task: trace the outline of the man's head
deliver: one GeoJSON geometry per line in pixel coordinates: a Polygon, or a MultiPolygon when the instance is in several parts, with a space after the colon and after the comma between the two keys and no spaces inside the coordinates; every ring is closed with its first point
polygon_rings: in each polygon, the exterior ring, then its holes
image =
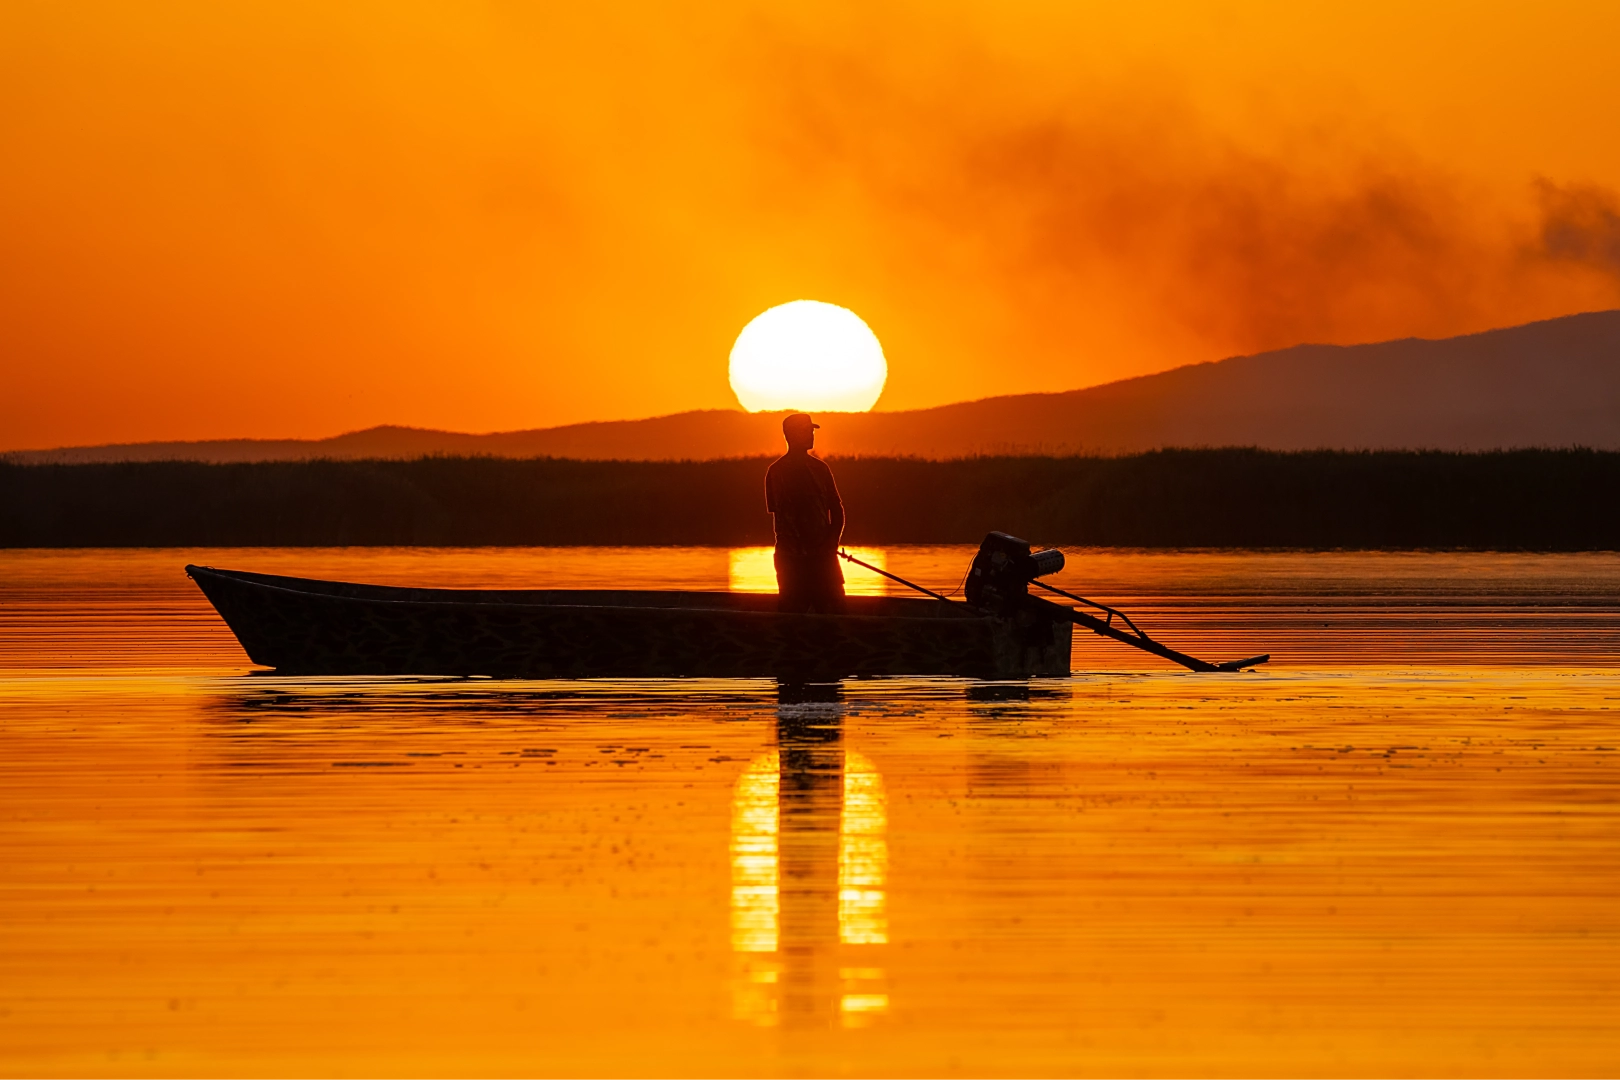
{"type": "Polygon", "coordinates": [[[814,430],[820,427],[813,422],[809,415],[802,413],[792,413],[785,418],[782,425],[785,438],[790,449],[807,451],[814,447],[814,430]]]}

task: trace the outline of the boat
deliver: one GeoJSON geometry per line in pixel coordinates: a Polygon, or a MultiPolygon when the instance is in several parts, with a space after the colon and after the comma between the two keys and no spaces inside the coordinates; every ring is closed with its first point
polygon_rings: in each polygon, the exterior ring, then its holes
{"type": "Polygon", "coordinates": [[[992,679],[1069,676],[1075,625],[1199,672],[1234,672],[1268,661],[1265,655],[1217,664],[1199,660],[1152,639],[1123,612],[1037,580],[1064,568],[1064,555],[997,531],[987,535],[965,578],[964,600],[953,600],[841,551],[839,556],[917,591],[921,596],[846,596],[838,613],[783,613],[774,594],[632,590],[449,590],[336,582],[188,565],[185,569],[229,626],[254,663],[288,675],[433,675],[547,678],[773,677],[788,682],[828,681],[849,677],[950,675],[992,679]],[[1029,594],[1031,585],[1098,611],[1096,615],[1029,594]]]}
{"type": "Polygon", "coordinates": [[[997,679],[1069,675],[1072,625],[1055,603],[1001,617],[922,597],[849,596],[841,614],[781,613],[774,594],[615,590],[461,590],[380,586],[189,566],[185,570],[223,618],[254,663],[287,675],[443,675],[536,678],[771,677],[792,681],[818,681],[861,676],[952,675],[997,679]]]}

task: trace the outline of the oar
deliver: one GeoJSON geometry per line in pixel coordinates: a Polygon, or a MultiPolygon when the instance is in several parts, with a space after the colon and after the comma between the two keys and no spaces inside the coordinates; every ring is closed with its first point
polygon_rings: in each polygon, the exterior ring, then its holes
{"type": "MultiPolygon", "coordinates": [[[[865,568],[934,598],[951,606],[958,606],[959,602],[889,572],[857,558],[851,555],[844,549],[839,549],[837,554],[847,561],[865,568]]],[[[967,607],[965,603],[960,605],[967,607]]]]}
{"type": "MultiPolygon", "coordinates": [[[[1030,583],[1048,591],[1108,612],[1110,619],[1106,621],[1076,610],[1056,605],[1073,622],[1094,632],[1148,652],[1197,672],[1234,672],[1269,661],[1269,654],[1216,664],[1203,661],[1156,642],[1142,631],[1121,611],[1035,580],[1030,583]],[[1116,615],[1129,626],[1134,633],[1128,633],[1113,626],[1110,621],[1116,615]]],[[[952,606],[971,607],[859,559],[840,548],[838,555],[844,559],[952,606]]]]}
{"type": "Polygon", "coordinates": [[[1196,672],[1234,672],[1269,661],[1269,654],[1216,664],[1200,660],[1156,642],[1139,629],[1123,612],[1054,587],[1037,580],[1030,583],[1050,592],[1087,604],[1109,613],[1110,620],[1106,621],[1073,609],[1065,609],[1073,622],[1097,633],[1133,646],[1172,661],[1196,672]],[[1112,625],[1111,618],[1117,614],[1135,633],[1127,633],[1112,625]]]}

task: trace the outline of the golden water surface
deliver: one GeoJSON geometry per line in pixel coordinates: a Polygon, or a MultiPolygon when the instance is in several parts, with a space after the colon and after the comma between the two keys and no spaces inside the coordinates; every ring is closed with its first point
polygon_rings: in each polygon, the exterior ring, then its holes
{"type": "MultiPolygon", "coordinates": [[[[185,563],[380,582],[456,586],[769,588],[769,553],[717,549],[336,550],[0,552],[0,1070],[9,1075],[600,1074],[1611,1075],[1620,1069],[1620,671],[1620,556],[1073,552],[1060,584],[1119,606],[1166,643],[1215,661],[1269,650],[1275,664],[1250,675],[1196,675],[1077,633],[1073,679],[995,684],[952,679],[866,680],[796,690],[765,681],[499,681],[483,679],[283,679],[258,673],[179,568],[185,563]]],[[[946,591],[959,584],[969,548],[891,548],[862,558],[946,591]]],[[[851,576],[851,589],[885,591],[882,578],[851,576]]]]}

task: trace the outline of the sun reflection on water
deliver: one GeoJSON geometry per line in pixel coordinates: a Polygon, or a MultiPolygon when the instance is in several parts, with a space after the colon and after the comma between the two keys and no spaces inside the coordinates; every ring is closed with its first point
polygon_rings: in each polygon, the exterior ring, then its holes
{"type": "Polygon", "coordinates": [[[845,944],[886,944],[888,940],[885,886],[888,860],[886,803],[881,778],[871,761],[856,751],[846,751],[843,778],[843,797],[839,853],[839,940],[845,944]]]}
{"type": "MultiPolygon", "coordinates": [[[[735,592],[777,592],[774,559],[774,549],[770,547],[732,548],[729,553],[729,590],[735,592]]],[[[849,563],[841,563],[845,580],[846,595],[886,595],[887,579],[865,568],[849,563]]],[[[853,556],[882,569],[887,569],[886,550],[881,548],[847,547],[847,551],[853,556]]]]}
{"type": "Polygon", "coordinates": [[[781,711],[782,746],[751,761],[735,784],[732,812],[731,943],[738,960],[733,989],[733,1017],[762,1026],[778,1026],[784,1014],[810,1023],[835,1011],[842,1027],[863,1027],[889,1009],[885,972],[874,949],[888,944],[887,893],[887,805],[881,775],[866,755],[838,746],[841,707],[811,706],[781,711]]]}
{"type": "Polygon", "coordinates": [[[777,949],[779,932],[778,839],[779,754],[774,751],[751,762],[737,782],[733,806],[731,936],[733,951],[744,953],[773,953],[777,949]]]}

